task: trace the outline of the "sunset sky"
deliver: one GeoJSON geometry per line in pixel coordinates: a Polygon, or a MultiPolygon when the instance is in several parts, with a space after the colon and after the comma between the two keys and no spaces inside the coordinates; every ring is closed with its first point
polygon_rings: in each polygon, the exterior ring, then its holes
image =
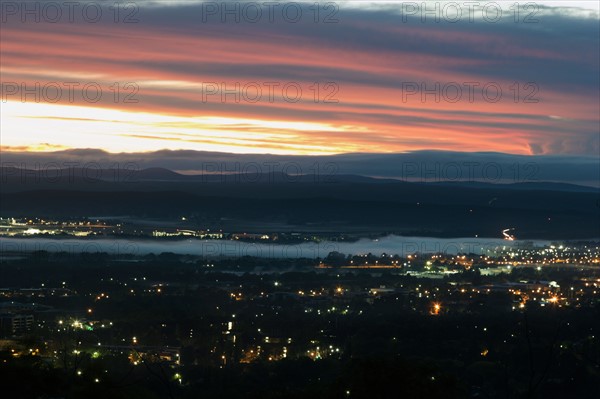
{"type": "MultiPolygon", "coordinates": [[[[465,12],[454,24],[443,18],[437,24],[429,14],[423,23],[420,13],[399,2],[338,1],[339,11],[321,4],[318,17],[309,3],[300,6],[303,14],[295,24],[285,19],[280,8],[276,9],[271,22],[264,7],[257,23],[246,20],[256,14],[240,14],[239,24],[230,16],[222,23],[222,14],[196,1],[136,2],[138,9],[123,8],[116,23],[112,2],[100,2],[103,15],[96,24],[85,20],[78,8],[71,23],[66,10],[58,24],[45,20],[55,15],[50,9],[37,24],[30,15],[24,24],[19,10],[3,9],[1,29],[1,151],[50,151],[75,148],[92,148],[115,152],[136,152],[183,149],[247,153],[297,154],[329,154],[353,152],[402,152],[419,150],[492,151],[519,154],[597,155],[599,151],[599,78],[599,22],[597,1],[538,1],[532,21],[522,21],[532,10],[521,9],[517,23],[509,2],[502,2],[503,18],[492,22],[493,11],[474,10],[472,22],[465,12]],[[102,91],[97,103],[83,97],[82,87],[88,85],[90,98],[96,96],[98,86],[102,91]],[[434,92],[439,83],[438,102],[432,93],[422,96],[420,85],[434,92]],[[132,12],[137,23],[122,22],[132,12]],[[62,98],[56,98],[56,87],[61,87],[62,98]],[[485,98],[482,86],[492,87],[485,98]]],[[[454,11],[448,11],[447,19],[455,18],[454,11]]]]}

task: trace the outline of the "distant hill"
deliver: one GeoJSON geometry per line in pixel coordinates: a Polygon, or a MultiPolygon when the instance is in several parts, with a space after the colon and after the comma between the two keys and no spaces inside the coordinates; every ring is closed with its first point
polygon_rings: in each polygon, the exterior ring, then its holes
{"type": "Polygon", "coordinates": [[[263,174],[187,175],[160,168],[153,168],[127,172],[108,169],[95,171],[76,169],[53,174],[4,168],[1,172],[0,201],[0,216],[96,216],[129,215],[141,218],[158,218],[173,220],[186,216],[202,227],[234,229],[244,226],[246,231],[285,230],[315,230],[391,232],[402,234],[448,236],[499,236],[502,229],[515,227],[518,238],[600,238],[600,196],[596,189],[561,183],[530,183],[496,184],[471,182],[418,183],[350,175],[338,175],[319,180],[312,175],[293,176],[280,173],[263,174]]]}
{"type": "Polygon", "coordinates": [[[221,173],[183,174],[164,168],[150,168],[138,170],[120,169],[79,168],[38,170],[22,169],[11,167],[0,167],[0,180],[3,185],[1,191],[17,191],[34,188],[56,188],[63,187],[83,189],[101,184],[100,188],[105,189],[106,185],[101,183],[183,182],[192,183],[223,183],[227,184],[250,183],[321,183],[338,184],[347,183],[380,184],[390,184],[407,183],[439,186],[496,189],[586,192],[592,193],[599,192],[598,188],[565,183],[547,182],[494,183],[472,181],[420,182],[405,181],[400,179],[378,178],[358,175],[340,174],[319,176],[311,174],[294,175],[281,172],[263,173],[221,173]]]}
{"type": "Polygon", "coordinates": [[[465,181],[461,182],[444,182],[424,183],[433,185],[453,187],[461,187],[484,188],[490,189],[497,188],[516,190],[532,190],[555,191],[584,192],[591,193],[598,193],[600,189],[592,187],[566,183],[546,182],[524,182],[520,183],[498,184],[482,182],[474,182],[465,181]]]}
{"type": "MultiPolygon", "coordinates": [[[[72,149],[55,152],[25,152],[3,151],[1,167],[32,169],[51,165],[63,167],[85,165],[100,169],[116,168],[126,172],[165,168],[171,171],[183,171],[187,174],[208,174],[215,172],[242,174],[246,173],[267,174],[272,171],[285,174],[313,175],[321,180],[332,177],[351,176],[362,176],[424,182],[439,182],[457,180],[468,180],[492,183],[554,182],[596,187],[600,187],[600,159],[597,155],[523,155],[492,152],[468,152],[428,150],[399,153],[352,153],[314,156],[261,154],[239,154],[204,151],[182,150],[165,150],[143,153],[110,153],[94,149],[72,149]]],[[[154,171],[143,178],[164,179],[175,179],[167,172],[154,171]]]]}

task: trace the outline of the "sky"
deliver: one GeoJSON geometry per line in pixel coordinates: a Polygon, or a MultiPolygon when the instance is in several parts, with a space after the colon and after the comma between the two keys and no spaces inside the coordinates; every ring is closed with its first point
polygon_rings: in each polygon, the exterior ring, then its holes
{"type": "Polygon", "coordinates": [[[2,2],[0,33],[1,112],[0,141],[2,152],[34,152],[91,148],[115,153],[187,150],[258,154],[319,155],[346,153],[398,153],[425,150],[465,152],[489,151],[522,155],[598,156],[600,152],[600,53],[598,1],[550,1],[519,3],[518,13],[513,1],[483,2],[470,9],[466,2],[429,2],[426,10],[420,2],[363,2],[281,3],[272,9],[260,2],[230,2],[226,10],[221,2],[181,1],[122,2],[115,10],[114,2],[83,2],[76,8],[45,6],[43,2],[2,2]]]}

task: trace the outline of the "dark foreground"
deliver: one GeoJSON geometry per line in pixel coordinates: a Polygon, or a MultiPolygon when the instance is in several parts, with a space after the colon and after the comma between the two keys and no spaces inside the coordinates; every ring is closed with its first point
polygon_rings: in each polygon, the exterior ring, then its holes
{"type": "Polygon", "coordinates": [[[575,267],[515,268],[505,274],[484,277],[476,266],[440,279],[417,278],[390,271],[315,269],[311,260],[203,259],[166,255],[119,259],[100,254],[54,255],[39,253],[4,259],[0,265],[2,332],[0,343],[0,383],[4,392],[17,392],[19,398],[369,398],[597,398],[600,394],[600,269],[575,267]],[[286,273],[249,274],[259,262],[271,268],[278,266],[286,273]]]}

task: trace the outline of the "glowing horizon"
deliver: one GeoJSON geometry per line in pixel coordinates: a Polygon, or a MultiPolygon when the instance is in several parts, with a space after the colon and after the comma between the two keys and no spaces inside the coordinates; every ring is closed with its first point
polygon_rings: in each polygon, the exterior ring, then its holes
{"type": "Polygon", "coordinates": [[[318,155],[361,152],[383,153],[434,150],[474,152],[490,151],[514,154],[595,154],[599,151],[598,126],[598,39],[590,35],[599,22],[595,7],[589,16],[578,9],[541,8],[537,24],[514,23],[512,14],[494,24],[480,20],[456,24],[402,23],[402,16],[389,14],[389,9],[340,3],[339,23],[318,25],[307,17],[298,23],[225,23],[201,20],[199,2],[170,3],[168,8],[159,2],[140,11],[138,23],[127,25],[104,20],[97,23],[25,23],[11,19],[2,26],[2,120],[2,151],[50,151],[74,148],[97,148],[111,153],[185,149],[236,153],[318,155]],[[80,88],[86,85],[102,88],[99,99],[86,98],[80,88]],[[485,96],[482,87],[503,90],[498,102],[485,96]],[[71,93],[67,83],[77,86],[71,93]]]}

